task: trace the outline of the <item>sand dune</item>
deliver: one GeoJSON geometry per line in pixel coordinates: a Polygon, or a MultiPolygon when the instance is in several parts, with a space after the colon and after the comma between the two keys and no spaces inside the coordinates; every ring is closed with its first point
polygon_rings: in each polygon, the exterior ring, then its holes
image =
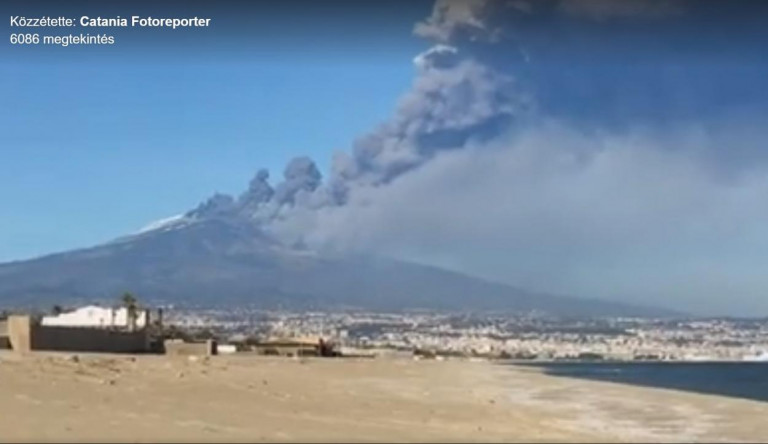
{"type": "Polygon", "coordinates": [[[8,353],[0,354],[0,441],[90,441],[131,442],[154,441],[583,441],[755,441],[768,437],[768,403],[551,377],[529,369],[504,367],[483,362],[455,361],[414,361],[401,359],[338,360],[328,359],[288,359],[247,356],[222,356],[205,359],[172,358],[158,356],[73,355],[61,354],[35,354],[23,357],[8,353]]]}

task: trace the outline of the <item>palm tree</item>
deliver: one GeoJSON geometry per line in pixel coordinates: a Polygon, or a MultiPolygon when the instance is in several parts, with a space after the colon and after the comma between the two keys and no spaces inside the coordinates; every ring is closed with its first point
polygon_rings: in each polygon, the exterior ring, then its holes
{"type": "Polygon", "coordinates": [[[131,292],[126,292],[122,295],[121,300],[123,307],[127,309],[128,326],[130,331],[135,331],[138,315],[138,302],[136,298],[131,292]]]}

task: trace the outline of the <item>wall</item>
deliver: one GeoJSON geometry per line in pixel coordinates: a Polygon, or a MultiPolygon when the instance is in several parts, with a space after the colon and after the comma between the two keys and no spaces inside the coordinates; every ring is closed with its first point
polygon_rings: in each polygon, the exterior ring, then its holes
{"type": "Polygon", "coordinates": [[[301,345],[283,345],[259,344],[255,348],[257,354],[267,355],[286,356],[290,357],[297,356],[319,356],[320,354],[317,346],[301,345]]]}
{"type": "Polygon", "coordinates": [[[4,321],[0,321],[0,350],[7,349],[11,348],[10,344],[10,340],[8,334],[7,321],[3,320],[4,321]]]}
{"type": "Polygon", "coordinates": [[[7,322],[8,336],[13,350],[23,353],[31,351],[31,320],[29,316],[21,316],[13,315],[8,318],[7,322]]]}
{"type": "Polygon", "coordinates": [[[217,354],[217,345],[215,341],[209,340],[205,342],[185,342],[178,340],[166,340],[164,343],[165,354],[175,356],[209,356],[217,354]]]}
{"type": "Polygon", "coordinates": [[[90,328],[65,327],[33,326],[32,331],[32,350],[78,351],[83,352],[137,353],[147,352],[149,347],[146,331],[129,332],[90,328]]]}
{"type": "Polygon", "coordinates": [[[61,327],[34,325],[28,316],[11,316],[8,323],[11,346],[15,351],[24,352],[34,350],[92,352],[121,353],[141,353],[149,350],[148,337],[145,331],[132,332],[116,331],[93,328],[61,327]]]}

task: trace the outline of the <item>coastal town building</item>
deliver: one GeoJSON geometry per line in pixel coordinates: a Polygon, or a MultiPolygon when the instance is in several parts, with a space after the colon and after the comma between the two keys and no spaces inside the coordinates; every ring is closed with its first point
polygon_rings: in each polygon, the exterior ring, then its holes
{"type": "MultiPolygon", "coordinates": [[[[131,325],[131,316],[127,307],[119,307],[119,308],[90,305],[70,311],[52,315],[44,316],[41,321],[41,325],[46,326],[71,327],[114,328],[129,328],[131,325]]],[[[136,310],[134,327],[140,329],[149,325],[149,310],[136,310]]]]}
{"type": "Polygon", "coordinates": [[[39,320],[28,315],[11,315],[7,321],[7,334],[11,349],[16,352],[25,353],[35,351],[97,352],[108,353],[142,353],[151,351],[151,342],[147,329],[131,330],[68,326],[60,326],[42,325],[39,320]]]}
{"type": "Polygon", "coordinates": [[[259,342],[254,347],[257,354],[280,356],[296,357],[301,356],[328,356],[333,353],[331,346],[325,342],[322,338],[308,337],[302,338],[274,338],[259,342]]]}

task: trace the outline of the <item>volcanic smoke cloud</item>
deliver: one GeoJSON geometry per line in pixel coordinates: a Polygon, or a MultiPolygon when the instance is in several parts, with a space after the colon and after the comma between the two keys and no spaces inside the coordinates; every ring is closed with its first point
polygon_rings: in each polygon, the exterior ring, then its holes
{"type": "Polygon", "coordinates": [[[326,181],[310,158],[298,157],[286,166],[282,180],[272,187],[267,170],[260,170],[240,197],[217,195],[189,213],[189,217],[235,216],[248,218],[287,245],[305,245],[317,250],[374,252],[444,266],[540,290],[588,296],[625,298],[689,308],[704,303],[703,311],[735,311],[726,294],[743,309],[768,310],[763,289],[768,287],[764,250],[768,252],[768,194],[766,134],[757,122],[766,117],[767,65],[759,63],[759,40],[767,35],[745,19],[737,27],[753,39],[722,68],[704,64],[732,32],[737,19],[750,11],[725,13],[692,39],[688,35],[711,11],[706,2],[611,0],[519,1],[437,1],[431,16],[415,25],[414,32],[435,45],[412,60],[417,74],[411,89],[402,97],[392,118],[356,141],[350,153],[337,152],[326,181]]]}

